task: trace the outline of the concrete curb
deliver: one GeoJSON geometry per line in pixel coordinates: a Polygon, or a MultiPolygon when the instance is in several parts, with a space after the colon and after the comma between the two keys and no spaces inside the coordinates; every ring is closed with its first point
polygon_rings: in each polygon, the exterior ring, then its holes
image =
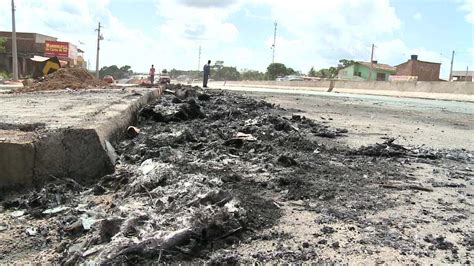
{"type": "MultiPolygon", "coordinates": [[[[116,110],[116,115],[102,119],[100,114],[96,117],[97,121],[72,127],[49,131],[41,133],[31,132],[28,138],[21,141],[7,142],[0,142],[0,191],[5,191],[13,189],[41,186],[54,176],[58,178],[65,177],[71,178],[81,183],[85,183],[115,171],[116,154],[111,143],[123,138],[127,127],[136,122],[138,112],[143,106],[156,99],[161,95],[162,89],[148,91],[137,99],[130,102],[125,110],[116,110]]],[[[114,108],[113,104],[108,108],[114,108]]]]}

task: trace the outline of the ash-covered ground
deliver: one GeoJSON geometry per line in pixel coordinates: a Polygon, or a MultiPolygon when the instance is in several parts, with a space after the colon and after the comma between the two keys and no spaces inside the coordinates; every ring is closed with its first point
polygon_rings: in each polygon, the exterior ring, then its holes
{"type": "MultiPolygon", "coordinates": [[[[116,173],[104,177],[95,184],[79,184],[70,178],[60,178],[38,191],[4,200],[0,224],[0,262],[112,263],[187,262],[235,263],[240,262],[347,262],[347,258],[367,259],[376,262],[429,262],[469,263],[473,244],[473,230],[468,227],[472,219],[472,173],[471,154],[466,151],[442,151],[408,148],[395,144],[393,139],[367,147],[353,149],[334,143],[333,138],[343,138],[349,131],[330,127],[266,102],[223,91],[207,91],[180,85],[171,85],[161,99],[143,109],[139,115],[139,133],[115,145],[119,158],[116,173]],[[440,206],[429,206],[420,199],[433,196],[439,187],[455,187],[462,200],[457,204],[444,204],[445,210],[440,214],[430,210],[440,206]],[[458,182],[420,181],[416,167],[420,165],[448,165],[458,182]],[[417,225],[436,222],[445,223],[458,238],[446,237],[445,231],[433,229],[416,231],[417,225]],[[420,213],[413,213],[413,205],[420,206],[420,213]]],[[[436,199],[440,205],[444,198],[436,199]]]]}

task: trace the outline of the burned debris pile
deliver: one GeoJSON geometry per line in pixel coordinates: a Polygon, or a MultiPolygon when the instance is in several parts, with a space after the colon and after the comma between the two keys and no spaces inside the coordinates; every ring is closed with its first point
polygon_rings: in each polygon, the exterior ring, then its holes
{"type": "MultiPolygon", "coordinates": [[[[392,190],[381,185],[388,182],[408,180],[401,165],[384,159],[374,160],[373,155],[384,156],[388,146],[390,156],[404,155],[406,150],[391,143],[355,151],[343,146],[326,146],[321,139],[343,136],[348,130],[331,128],[300,115],[293,115],[274,105],[237,94],[221,91],[205,91],[188,86],[168,85],[162,98],[140,110],[138,124],[129,138],[117,144],[116,149],[120,156],[116,173],[105,176],[93,186],[85,186],[60,178],[42,191],[3,201],[3,208],[13,211],[24,211],[21,215],[31,226],[31,230],[38,232],[47,224],[48,231],[30,236],[19,235],[26,239],[21,247],[9,250],[7,246],[0,246],[5,258],[14,258],[13,254],[42,241],[45,245],[33,254],[35,261],[67,263],[97,263],[101,264],[186,261],[207,262],[225,261],[229,254],[219,258],[216,251],[235,247],[244,241],[250,241],[257,232],[275,225],[283,213],[278,202],[303,201],[304,209],[322,214],[325,221],[346,221],[363,224],[366,215],[398,204],[387,196],[392,190]]],[[[239,254],[234,254],[231,261],[239,261],[239,254]]],[[[11,217],[6,223],[13,222],[17,218],[11,217]]]]}
{"type": "Polygon", "coordinates": [[[421,147],[407,148],[402,145],[395,143],[396,139],[394,138],[389,138],[382,143],[378,143],[371,145],[367,146],[363,146],[355,151],[351,151],[351,154],[380,157],[407,157],[425,159],[429,159],[434,160],[444,158],[455,161],[459,161],[468,163],[471,162],[474,156],[470,152],[466,150],[441,150],[429,149],[421,147]]]}

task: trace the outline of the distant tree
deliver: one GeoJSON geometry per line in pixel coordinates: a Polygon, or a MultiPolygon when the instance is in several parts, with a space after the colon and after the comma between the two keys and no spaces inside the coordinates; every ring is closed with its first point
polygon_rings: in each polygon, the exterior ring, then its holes
{"type": "Polygon", "coordinates": [[[99,71],[99,77],[102,78],[108,75],[113,76],[116,80],[125,78],[130,77],[133,72],[130,66],[126,65],[119,68],[115,65],[110,65],[112,66],[106,66],[102,67],[99,71]]]}
{"type": "Polygon", "coordinates": [[[6,51],[6,45],[7,39],[3,37],[0,37],[0,53],[5,53],[6,51]]]}
{"type": "Polygon", "coordinates": [[[289,74],[287,74],[288,70],[287,68],[284,64],[280,63],[271,63],[267,68],[267,70],[266,75],[268,79],[273,80],[280,76],[284,76],[289,74]]]}
{"type": "Polygon", "coordinates": [[[298,74],[298,72],[294,70],[294,69],[290,67],[291,68],[287,68],[286,75],[293,75],[298,74]]]}
{"type": "Polygon", "coordinates": [[[173,69],[170,70],[169,73],[172,78],[177,78],[178,76],[185,75],[185,71],[181,70],[178,70],[173,68],[173,69]]]}
{"type": "Polygon", "coordinates": [[[317,77],[324,78],[334,78],[336,75],[337,77],[338,69],[334,67],[329,67],[331,68],[324,68],[317,71],[315,76],[317,77]]]}
{"type": "Polygon", "coordinates": [[[343,59],[339,60],[340,66],[334,67],[324,68],[317,71],[315,71],[313,67],[308,74],[309,76],[313,76],[312,74],[317,77],[324,78],[335,78],[338,74],[339,70],[346,67],[354,64],[356,62],[352,60],[343,59]]]}
{"type": "Polygon", "coordinates": [[[241,76],[242,80],[264,80],[265,78],[265,73],[259,72],[261,71],[251,70],[242,70],[241,72],[241,76]]]}
{"type": "Polygon", "coordinates": [[[132,69],[131,71],[131,66],[127,65],[123,66],[119,69],[122,73],[123,77],[121,78],[129,78],[133,73],[132,69]]]}
{"type": "Polygon", "coordinates": [[[342,59],[338,61],[340,62],[338,63],[342,64],[342,68],[344,68],[348,66],[352,65],[356,62],[352,60],[342,59]]]}
{"type": "Polygon", "coordinates": [[[218,70],[222,69],[224,66],[224,61],[216,61],[213,67],[217,69],[218,70]]]}
{"type": "Polygon", "coordinates": [[[223,66],[216,69],[212,69],[211,74],[211,78],[215,80],[219,80],[221,81],[223,80],[236,81],[240,80],[241,78],[240,74],[236,68],[237,67],[229,67],[223,66]]]}
{"type": "Polygon", "coordinates": [[[192,70],[182,70],[174,69],[174,68],[167,72],[171,76],[171,78],[177,78],[180,76],[187,76],[184,78],[193,79],[202,78],[202,71],[192,70]]]}

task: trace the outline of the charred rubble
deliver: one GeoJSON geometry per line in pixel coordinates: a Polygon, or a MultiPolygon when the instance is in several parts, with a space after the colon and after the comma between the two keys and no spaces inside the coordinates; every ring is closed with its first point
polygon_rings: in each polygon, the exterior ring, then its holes
{"type": "MultiPolygon", "coordinates": [[[[206,91],[188,86],[169,85],[160,99],[142,109],[139,114],[138,132],[115,146],[120,156],[116,173],[105,176],[94,185],[82,185],[68,179],[59,179],[39,191],[3,201],[4,209],[24,211],[18,215],[49,223],[48,234],[37,233],[34,238],[48,237],[49,241],[38,252],[38,257],[49,255],[47,261],[63,263],[97,263],[102,264],[125,263],[193,261],[206,262],[239,262],[238,256],[217,257],[213,255],[217,250],[236,245],[265,228],[270,228],[278,222],[282,212],[278,202],[301,200],[305,202],[304,209],[324,214],[328,221],[348,221],[363,223],[365,214],[386,209],[396,204],[387,195],[393,189],[384,186],[391,182],[411,180],[399,162],[395,163],[386,157],[407,156],[408,150],[391,142],[354,150],[341,146],[329,146],[320,140],[344,136],[347,130],[331,128],[300,115],[293,115],[270,103],[223,91],[206,91]]],[[[326,227],[324,235],[334,232],[326,227]]],[[[443,243],[442,247],[451,248],[450,243],[443,243]]],[[[433,160],[437,156],[424,156],[433,160]]],[[[262,256],[268,259],[271,255],[262,256]]]]}

